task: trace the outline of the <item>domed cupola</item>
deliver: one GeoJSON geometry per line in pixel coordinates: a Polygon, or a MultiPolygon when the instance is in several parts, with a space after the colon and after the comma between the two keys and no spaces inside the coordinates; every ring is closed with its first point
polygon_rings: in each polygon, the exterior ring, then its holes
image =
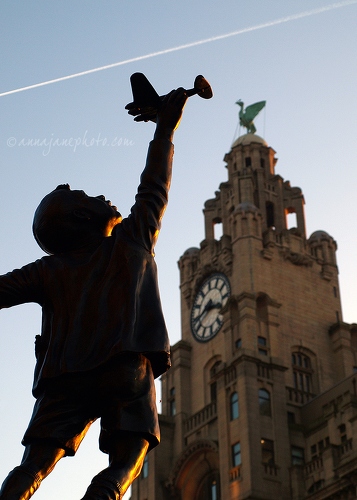
{"type": "Polygon", "coordinates": [[[311,256],[322,266],[321,271],[323,275],[326,279],[330,279],[330,276],[332,276],[332,271],[331,267],[336,267],[336,258],[337,244],[335,240],[326,231],[318,230],[311,234],[311,235],[307,242],[310,250],[311,256]]]}

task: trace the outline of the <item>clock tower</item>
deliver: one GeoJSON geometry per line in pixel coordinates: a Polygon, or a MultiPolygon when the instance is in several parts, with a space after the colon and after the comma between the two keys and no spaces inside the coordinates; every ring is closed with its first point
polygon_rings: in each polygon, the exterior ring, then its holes
{"type": "MultiPolygon", "coordinates": [[[[162,378],[161,445],[148,455],[141,475],[133,485],[132,500],[264,500],[333,499],[331,484],[340,492],[346,473],[335,472],[348,452],[352,452],[353,417],[357,422],[357,398],[355,374],[357,363],[357,326],[343,323],[336,260],[336,241],[324,231],[316,231],[308,238],[305,229],[303,192],[275,172],[276,162],[275,151],[259,136],[249,133],[238,138],[225,156],[228,179],[204,205],[205,239],[196,247],[187,249],[179,260],[181,299],[182,339],[172,347],[172,367],[162,378]],[[321,496],[327,486],[331,489],[325,496],[321,496]]],[[[355,465],[349,468],[350,477],[356,477],[355,465]]]]}

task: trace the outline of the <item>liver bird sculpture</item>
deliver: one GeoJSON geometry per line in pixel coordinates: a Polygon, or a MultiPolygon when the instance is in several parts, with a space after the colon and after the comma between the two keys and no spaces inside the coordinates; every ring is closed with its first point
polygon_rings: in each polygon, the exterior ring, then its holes
{"type": "Polygon", "coordinates": [[[256,129],[254,125],[253,120],[264,107],[267,101],[262,101],[249,105],[244,111],[244,104],[240,99],[236,102],[240,107],[239,116],[240,124],[246,128],[248,133],[255,133],[256,129]]]}

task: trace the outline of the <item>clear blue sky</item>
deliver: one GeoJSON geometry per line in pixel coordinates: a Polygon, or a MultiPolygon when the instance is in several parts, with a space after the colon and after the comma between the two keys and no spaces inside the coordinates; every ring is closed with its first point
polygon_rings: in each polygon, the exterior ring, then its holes
{"type": "MultiPolygon", "coordinates": [[[[313,14],[314,10],[333,4],[327,0],[245,0],[157,2],[93,1],[32,2],[3,0],[1,4],[0,28],[2,77],[0,93],[87,70],[253,27],[250,31],[54,84],[0,97],[1,118],[0,139],[1,182],[0,211],[1,215],[0,274],[43,256],[32,237],[31,228],[33,213],[39,201],[59,183],[68,183],[91,194],[104,194],[116,204],[124,216],[129,212],[154,126],[150,123],[135,124],[123,108],[132,98],[128,77],[136,70],[145,73],[161,95],[178,86],[190,88],[197,73],[205,75],[214,88],[215,98],[207,102],[196,97],[188,101],[182,123],[176,134],[174,175],[169,205],[156,251],[163,305],[173,344],[180,338],[179,276],[176,261],[188,247],[197,246],[204,237],[202,207],[227,177],[222,156],[229,150],[237,130],[238,108],[234,103],[240,98],[247,104],[266,99],[267,107],[256,120],[257,132],[277,151],[278,163],[275,172],[304,191],[308,234],[321,229],[332,235],[338,243],[338,261],[345,322],[357,322],[356,301],[357,266],[356,262],[357,108],[357,2],[336,2],[333,9],[313,14]],[[83,140],[97,140],[92,146],[26,146],[26,141],[83,140]],[[303,11],[311,14],[297,19],[303,11]]],[[[32,411],[31,383],[34,363],[33,339],[40,331],[40,308],[35,305],[25,305],[0,312],[0,422],[1,430],[0,482],[20,460],[23,450],[20,441],[32,411]]],[[[106,465],[106,458],[97,451],[97,430],[95,425],[75,459],[64,459],[35,495],[38,500],[73,500],[81,498],[92,476],[106,465]]]]}

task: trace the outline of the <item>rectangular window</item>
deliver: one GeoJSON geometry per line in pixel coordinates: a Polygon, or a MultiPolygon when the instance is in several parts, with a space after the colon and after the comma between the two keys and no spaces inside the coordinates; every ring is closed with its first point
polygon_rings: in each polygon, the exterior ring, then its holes
{"type": "Polygon", "coordinates": [[[287,412],[287,416],[288,424],[290,425],[295,424],[295,413],[291,412],[287,412]]]}
{"type": "Polygon", "coordinates": [[[291,449],[291,455],[292,465],[302,465],[305,463],[304,456],[304,449],[300,447],[292,446],[291,449]]]}
{"type": "Polygon", "coordinates": [[[267,340],[265,337],[259,336],[258,337],[258,353],[266,356],[268,355],[268,351],[266,347],[267,345],[267,340]]]}
{"type": "Polygon", "coordinates": [[[297,389],[298,389],[298,385],[297,374],[296,372],[293,373],[294,381],[294,388],[297,389]]]}
{"type": "Polygon", "coordinates": [[[275,229],[274,210],[274,205],[272,202],[268,201],[267,203],[266,201],[266,216],[267,226],[272,228],[275,229]]]}
{"type": "Polygon", "coordinates": [[[346,425],[345,424],[341,424],[339,427],[341,443],[345,443],[343,442],[347,441],[346,429],[346,425]]]}
{"type": "Polygon", "coordinates": [[[217,484],[214,480],[214,482],[212,482],[211,487],[211,500],[218,500],[217,491],[217,484]]]}
{"type": "Polygon", "coordinates": [[[210,386],[210,390],[211,402],[216,402],[217,400],[217,386],[216,382],[212,382],[210,386]]]}
{"type": "Polygon", "coordinates": [[[306,381],[305,388],[306,392],[311,392],[310,375],[308,374],[306,375],[305,376],[305,383],[306,381]]]}
{"type": "Polygon", "coordinates": [[[170,390],[169,395],[169,408],[170,416],[175,416],[176,414],[176,406],[175,393],[175,389],[173,386],[170,390]]]}
{"type": "Polygon", "coordinates": [[[230,400],[230,419],[233,420],[238,419],[239,417],[239,401],[238,394],[239,393],[235,392],[231,395],[230,400]]]}
{"type": "Polygon", "coordinates": [[[142,472],[142,478],[147,478],[148,476],[148,455],[146,455],[143,463],[142,472]]]}
{"type": "Polygon", "coordinates": [[[241,451],[240,442],[238,442],[233,445],[232,446],[232,461],[233,467],[235,467],[241,465],[241,451]]]}
{"type": "Polygon", "coordinates": [[[174,399],[170,401],[170,416],[175,416],[176,414],[176,406],[175,399],[174,399]]]}
{"type": "Polygon", "coordinates": [[[265,464],[269,465],[273,465],[275,464],[274,451],[274,443],[273,441],[268,439],[262,438],[261,441],[262,461],[265,464]]]}

